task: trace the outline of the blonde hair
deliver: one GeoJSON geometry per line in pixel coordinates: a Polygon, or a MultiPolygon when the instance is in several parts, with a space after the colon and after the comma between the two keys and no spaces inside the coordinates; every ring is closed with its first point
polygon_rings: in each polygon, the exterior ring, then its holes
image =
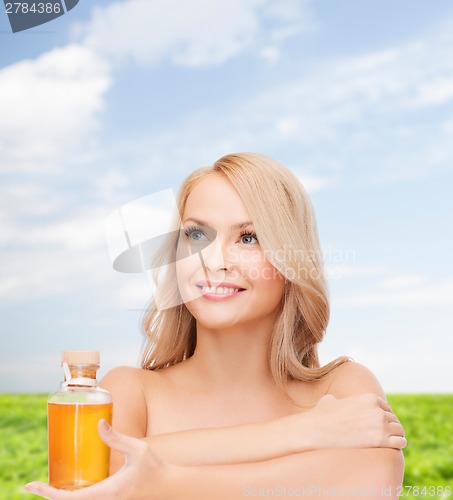
{"type": "MultiPolygon", "coordinates": [[[[225,176],[235,187],[250,215],[262,249],[270,263],[285,277],[285,290],[269,348],[269,363],[275,381],[284,392],[286,383],[291,380],[308,381],[318,380],[326,375],[334,368],[349,359],[342,356],[321,368],[316,345],[322,340],[329,321],[329,302],[315,217],[308,195],[295,175],[277,162],[267,157],[254,153],[240,153],[223,156],[212,166],[199,169],[190,174],[182,186],[177,201],[179,213],[183,215],[188,196],[194,187],[207,176],[215,174],[225,176]]],[[[153,302],[144,316],[142,324],[145,341],[142,357],[142,368],[153,370],[179,363],[193,355],[196,345],[196,321],[180,299],[174,266],[170,266],[169,270],[162,280],[155,274],[162,301],[179,305],[160,311],[153,302]]],[[[162,254],[159,264],[174,261],[175,243],[174,237],[162,254]]]]}

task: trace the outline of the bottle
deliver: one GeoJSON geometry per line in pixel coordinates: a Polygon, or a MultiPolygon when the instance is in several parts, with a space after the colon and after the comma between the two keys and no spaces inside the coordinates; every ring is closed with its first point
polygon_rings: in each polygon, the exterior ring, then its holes
{"type": "Polygon", "coordinates": [[[100,365],[100,356],[98,351],[63,351],[62,356],[62,364],[65,376],[65,381],[61,383],[60,390],[50,395],[47,402],[48,425],[48,458],[49,484],[59,489],[76,490],[93,484],[109,476],[110,448],[100,439],[97,426],[101,417],[111,424],[113,407],[111,394],[97,386],[96,373],[100,365]]]}

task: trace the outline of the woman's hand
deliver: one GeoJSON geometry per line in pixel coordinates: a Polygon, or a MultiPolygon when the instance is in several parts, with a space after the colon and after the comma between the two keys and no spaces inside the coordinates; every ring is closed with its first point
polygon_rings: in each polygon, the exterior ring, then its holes
{"type": "Polygon", "coordinates": [[[100,420],[98,427],[99,435],[107,445],[125,455],[126,463],[117,473],[92,486],[73,491],[59,490],[44,483],[34,482],[28,484],[23,488],[28,492],[51,500],[89,500],[104,499],[138,500],[142,499],[151,500],[171,499],[170,489],[166,483],[169,476],[178,466],[163,463],[156,456],[144,440],[130,437],[113,430],[105,420],[100,420]]]}
{"type": "MultiPolygon", "coordinates": [[[[303,429],[299,429],[299,434],[303,433],[303,441],[302,445],[306,450],[306,442],[307,434],[310,435],[310,445],[311,449],[336,448],[377,448],[375,447],[402,449],[407,445],[404,429],[386,401],[375,394],[366,393],[341,399],[329,394],[322,397],[314,407],[306,413],[300,414],[307,419],[303,429]]],[[[295,414],[290,417],[295,418],[295,414]]]]}
{"type": "MultiPolygon", "coordinates": [[[[339,399],[331,395],[323,396],[311,410],[283,417],[272,421],[222,429],[195,430],[184,433],[174,433],[179,449],[194,450],[193,443],[206,441],[210,446],[201,447],[211,460],[204,458],[202,463],[240,463],[266,460],[280,456],[306,451],[333,448],[389,448],[402,449],[407,445],[403,428],[385,400],[372,393],[368,393],[339,399]],[[210,453],[220,448],[228,456],[209,457],[210,453]],[[182,441],[185,434],[187,439],[182,441]]],[[[126,463],[117,473],[92,486],[75,491],[60,490],[43,483],[33,482],[25,487],[26,491],[54,500],[81,500],[112,499],[154,500],[178,498],[175,488],[184,486],[182,478],[187,476],[189,468],[159,460],[145,440],[130,437],[113,430],[105,423],[99,425],[99,434],[106,444],[125,455],[126,463]]],[[[198,465],[196,457],[190,465],[198,465]]]]}

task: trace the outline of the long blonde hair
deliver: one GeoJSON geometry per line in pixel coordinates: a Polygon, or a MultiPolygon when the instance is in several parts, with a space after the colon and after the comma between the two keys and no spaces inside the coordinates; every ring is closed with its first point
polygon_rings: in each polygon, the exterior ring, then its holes
{"type": "MultiPolygon", "coordinates": [[[[240,153],[223,156],[210,167],[198,169],[188,176],[181,188],[177,202],[179,214],[183,215],[188,196],[196,185],[208,176],[215,174],[225,176],[237,190],[252,219],[261,247],[269,261],[285,278],[285,292],[274,328],[269,353],[269,363],[275,382],[284,390],[287,382],[292,380],[311,381],[320,379],[349,358],[340,357],[321,368],[318,357],[317,345],[323,338],[329,319],[329,303],[315,216],[308,196],[299,180],[289,170],[270,158],[254,153],[240,153]]],[[[170,266],[162,281],[156,273],[155,279],[163,301],[179,305],[159,311],[155,303],[151,303],[142,321],[142,328],[145,338],[142,356],[142,368],[154,370],[178,363],[192,356],[196,347],[196,322],[184,303],[176,301],[179,294],[174,266],[170,266]]],[[[162,254],[160,264],[174,260],[175,244],[174,238],[162,254]]]]}

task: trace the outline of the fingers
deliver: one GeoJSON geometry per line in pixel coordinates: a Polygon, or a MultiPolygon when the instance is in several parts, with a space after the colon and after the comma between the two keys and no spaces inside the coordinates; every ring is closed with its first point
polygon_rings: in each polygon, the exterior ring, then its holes
{"type": "Polygon", "coordinates": [[[381,398],[378,398],[378,403],[380,408],[384,410],[386,420],[388,424],[389,434],[386,440],[386,444],[388,448],[402,449],[407,446],[407,441],[405,437],[405,431],[398,418],[394,413],[391,408],[387,401],[381,398]]]}
{"type": "Polygon", "coordinates": [[[386,418],[387,422],[392,423],[390,422],[395,422],[399,423],[399,420],[395,414],[391,411],[385,411],[386,418]]]}
{"type": "Polygon", "coordinates": [[[27,492],[39,496],[43,498],[50,499],[53,497],[51,496],[53,488],[51,488],[47,485],[43,483],[37,482],[32,482],[27,484],[26,484],[23,489],[27,492]]]}
{"type": "Polygon", "coordinates": [[[401,436],[390,436],[387,443],[389,448],[402,449],[406,447],[407,445],[407,441],[405,437],[401,436]]]}
{"type": "Polygon", "coordinates": [[[125,465],[143,461],[145,456],[150,467],[156,467],[161,465],[161,461],[150,449],[149,445],[145,440],[125,435],[115,430],[103,419],[101,419],[98,424],[98,429],[101,439],[111,448],[124,454],[126,461],[125,465]]]}
{"type": "Polygon", "coordinates": [[[398,424],[398,429],[402,429],[401,430],[402,435],[404,435],[404,430],[400,423],[399,419],[391,409],[389,405],[383,399],[382,402],[381,408],[383,408],[385,413],[387,422],[391,424],[396,423],[394,424],[398,424]]]}
{"type": "Polygon", "coordinates": [[[72,491],[54,488],[45,483],[39,482],[31,482],[24,486],[25,491],[50,500],[102,500],[116,498],[114,494],[115,489],[114,484],[114,477],[110,475],[110,477],[91,486],[72,491]]]}
{"type": "Polygon", "coordinates": [[[389,422],[389,435],[386,440],[386,447],[398,449],[404,449],[407,445],[407,440],[405,437],[405,432],[403,427],[400,423],[396,417],[394,421],[389,422]]]}
{"type": "MultiPolygon", "coordinates": [[[[75,497],[73,497],[74,492],[66,491],[57,489],[50,486],[44,483],[40,482],[31,482],[24,486],[24,490],[29,493],[39,496],[46,499],[57,500],[68,500],[75,497]]],[[[77,498],[82,498],[81,496],[77,498]]]]}
{"type": "Polygon", "coordinates": [[[101,438],[109,447],[122,453],[128,458],[135,454],[142,446],[142,441],[125,435],[115,430],[103,419],[101,419],[98,424],[98,431],[101,438]]]}
{"type": "Polygon", "coordinates": [[[405,437],[405,434],[403,426],[398,422],[390,422],[389,424],[390,434],[389,432],[390,435],[401,436],[405,437]]]}
{"type": "Polygon", "coordinates": [[[390,406],[387,401],[379,397],[377,398],[379,406],[385,411],[387,412],[391,412],[392,411],[390,406]]]}

